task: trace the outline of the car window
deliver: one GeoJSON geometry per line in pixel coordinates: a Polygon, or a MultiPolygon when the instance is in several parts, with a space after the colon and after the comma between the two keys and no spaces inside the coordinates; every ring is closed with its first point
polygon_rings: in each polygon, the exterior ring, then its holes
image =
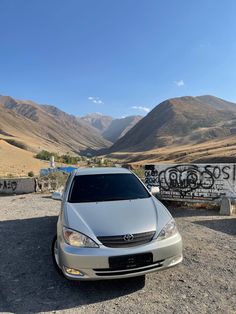
{"type": "Polygon", "coordinates": [[[75,176],[72,184],[70,193],[68,201],[73,203],[82,202],[98,202],[105,201],[126,200],[131,199],[146,198],[150,197],[150,195],[140,181],[132,174],[100,174],[98,175],[85,175],[75,176]]]}

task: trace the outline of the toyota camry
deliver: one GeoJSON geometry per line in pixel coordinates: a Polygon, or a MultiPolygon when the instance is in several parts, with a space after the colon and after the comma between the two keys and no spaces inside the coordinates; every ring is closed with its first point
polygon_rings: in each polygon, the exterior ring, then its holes
{"type": "Polygon", "coordinates": [[[58,270],[68,279],[83,280],[107,279],[122,278],[143,275],[152,272],[166,269],[182,262],[182,240],[177,228],[175,221],[167,209],[153,194],[158,191],[154,186],[150,192],[135,174],[124,168],[85,168],[74,171],[69,177],[65,186],[63,194],[55,191],[53,198],[62,201],[57,226],[57,232],[52,245],[52,253],[54,262],[58,270]]]}

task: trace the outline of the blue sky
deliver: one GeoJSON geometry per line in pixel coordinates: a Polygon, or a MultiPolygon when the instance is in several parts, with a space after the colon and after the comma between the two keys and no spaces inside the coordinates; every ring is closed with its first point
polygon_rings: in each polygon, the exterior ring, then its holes
{"type": "Polygon", "coordinates": [[[31,99],[37,102],[55,105],[61,109],[76,115],[83,115],[89,112],[99,112],[117,117],[135,114],[144,114],[164,99],[185,95],[193,95],[212,94],[236,102],[236,0],[230,0],[103,0],[42,0],[38,1],[26,0],[0,0],[1,23],[0,32],[0,94],[9,95],[21,99],[31,99]]]}

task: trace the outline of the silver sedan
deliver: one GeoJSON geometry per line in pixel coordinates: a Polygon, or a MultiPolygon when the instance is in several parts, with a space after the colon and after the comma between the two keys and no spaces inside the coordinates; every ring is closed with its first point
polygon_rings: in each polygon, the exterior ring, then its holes
{"type": "Polygon", "coordinates": [[[77,170],[70,175],[66,184],[63,195],[57,192],[53,194],[53,198],[62,201],[61,210],[57,225],[57,233],[52,246],[53,260],[58,270],[68,279],[83,280],[111,279],[137,276],[146,274],[150,272],[162,270],[177,265],[182,261],[182,239],[177,229],[175,221],[165,206],[152,195],[155,191],[154,188],[151,194],[146,187],[136,175],[126,169],[120,168],[86,168],[77,170]]]}

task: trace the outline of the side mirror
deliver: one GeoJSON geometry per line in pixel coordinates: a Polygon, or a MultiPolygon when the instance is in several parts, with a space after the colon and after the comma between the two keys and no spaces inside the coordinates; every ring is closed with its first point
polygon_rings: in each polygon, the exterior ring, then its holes
{"type": "Polygon", "coordinates": [[[57,191],[52,194],[52,199],[62,201],[62,194],[59,192],[57,191]]]}
{"type": "Polygon", "coordinates": [[[151,186],[150,191],[151,194],[154,195],[160,192],[160,190],[158,186],[151,186]]]}

